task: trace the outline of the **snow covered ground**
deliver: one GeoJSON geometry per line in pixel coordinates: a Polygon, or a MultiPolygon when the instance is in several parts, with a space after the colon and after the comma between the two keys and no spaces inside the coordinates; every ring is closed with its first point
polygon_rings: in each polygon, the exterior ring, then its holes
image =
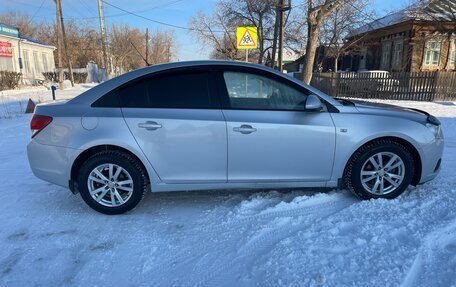
{"type": "MultiPolygon", "coordinates": [[[[149,194],[135,210],[122,216],[107,216],[94,212],[84,204],[79,195],[75,196],[65,189],[41,181],[33,176],[27,163],[26,148],[30,134],[28,126],[29,116],[21,116],[19,102],[30,98],[50,99],[50,91],[43,89],[1,93],[0,99],[8,99],[9,113],[0,114],[0,286],[273,286],[456,286],[456,103],[390,102],[395,104],[418,108],[432,113],[442,120],[446,140],[442,171],[436,180],[416,188],[410,188],[408,194],[394,200],[359,201],[346,191],[281,191],[205,192],[149,194]]],[[[57,93],[57,98],[71,97],[87,88],[81,86],[57,93]]],[[[0,112],[5,110],[0,100],[0,112]]]]}

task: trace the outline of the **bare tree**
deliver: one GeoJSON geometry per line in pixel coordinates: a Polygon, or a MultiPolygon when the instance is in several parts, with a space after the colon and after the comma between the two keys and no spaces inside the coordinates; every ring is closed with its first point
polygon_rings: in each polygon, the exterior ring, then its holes
{"type": "MultiPolygon", "coordinates": [[[[98,37],[98,31],[90,27],[87,23],[73,20],[68,20],[65,24],[65,30],[68,43],[67,50],[68,56],[74,67],[78,68],[85,67],[89,61],[94,61],[100,63],[101,59],[101,52],[98,37]]],[[[53,29],[48,31],[42,30],[37,33],[38,37],[37,39],[51,45],[57,46],[57,39],[56,30],[53,29]]],[[[63,67],[68,67],[67,59],[63,59],[63,67]]],[[[46,29],[45,25],[42,29],[46,29]]]]}
{"type": "Polygon", "coordinates": [[[234,27],[224,16],[220,10],[220,8],[216,8],[212,15],[207,15],[201,11],[200,11],[191,19],[190,24],[191,29],[203,46],[213,46],[214,50],[212,53],[212,57],[222,59],[226,59],[237,60],[241,59],[240,54],[236,48],[236,42],[235,35],[233,32],[234,27]]]}
{"type": "Polygon", "coordinates": [[[175,54],[176,43],[174,31],[170,30],[157,30],[151,34],[150,40],[148,44],[149,45],[148,50],[149,48],[148,62],[153,65],[154,64],[169,62],[171,61],[175,54]]]}
{"type": "MultiPolygon", "coordinates": [[[[274,64],[275,56],[273,49],[274,43],[277,37],[277,31],[275,32],[278,0],[219,0],[216,5],[212,14],[208,15],[202,12],[198,12],[190,21],[190,26],[193,32],[204,46],[211,45],[214,49],[212,56],[218,58],[240,60],[245,56],[236,49],[236,41],[235,37],[236,27],[241,26],[254,26],[258,28],[258,49],[250,52],[249,59],[255,59],[258,63],[262,64],[267,61],[271,66],[274,64]]],[[[291,13],[287,11],[285,21],[285,47],[300,46],[302,39],[301,37],[298,42],[295,32],[304,26],[296,21],[297,17],[291,17],[291,13]]]]}
{"type": "Polygon", "coordinates": [[[30,38],[36,38],[37,32],[41,24],[37,25],[33,20],[29,14],[21,12],[13,11],[8,11],[0,15],[0,23],[2,23],[19,28],[20,34],[23,36],[30,38]]]}
{"type": "MultiPolygon", "coordinates": [[[[145,54],[146,43],[144,35],[139,29],[126,25],[113,24],[110,28],[111,29],[109,46],[114,67],[117,74],[144,66],[148,64],[152,64],[171,61],[175,54],[176,44],[175,36],[172,30],[162,31],[158,30],[152,34],[148,42],[149,53],[147,63],[142,58],[145,54]]],[[[99,31],[87,22],[68,19],[65,23],[66,34],[68,41],[68,51],[69,59],[75,67],[85,67],[90,60],[100,64],[102,60],[102,55],[99,31]]],[[[31,18],[30,14],[13,12],[7,12],[0,15],[0,22],[16,27],[20,28],[21,36],[31,38],[50,45],[57,46],[56,28],[55,23],[39,22],[31,18]]],[[[61,62],[63,67],[69,66],[66,59],[61,62]]]]}
{"type": "Polygon", "coordinates": [[[112,58],[112,63],[114,70],[115,74],[118,75],[127,71],[143,66],[142,60],[140,56],[132,45],[137,45],[142,48],[144,44],[143,36],[140,30],[136,28],[133,28],[127,25],[112,25],[110,28],[110,54],[112,58]]]}
{"type": "Polygon", "coordinates": [[[345,2],[353,0],[307,0],[307,30],[308,28],[307,37],[306,54],[304,63],[302,79],[305,83],[310,83],[312,75],[315,56],[320,33],[321,27],[327,16],[339,7],[345,2]]]}
{"type": "Polygon", "coordinates": [[[367,8],[369,4],[369,0],[353,0],[349,5],[341,5],[327,16],[322,25],[320,41],[325,47],[327,47],[325,56],[333,57],[334,61],[334,71],[338,71],[338,61],[340,56],[347,51],[359,50],[359,43],[363,41],[363,37],[359,37],[354,40],[347,43],[345,40],[348,35],[360,27],[367,24],[373,17],[372,13],[367,11],[367,8]]]}
{"type": "Polygon", "coordinates": [[[171,61],[175,54],[176,43],[174,31],[170,30],[166,30],[164,31],[158,30],[149,35],[147,28],[145,34],[136,28],[132,28],[128,25],[124,25],[119,27],[113,26],[111,30],[111,47],[113,58],[113,65],[116,70],[116,73],[137,68],[141,66],[148,66],[171,61]]]}
{"type": "Polygon", "coordinates": [[[264,54],[268,48],[266,42],[271,40],[275,25],[277,0],[221,0],[220,5],[222,12],[231,24],[235,24],[237,26],[248,25],[257,27],[258,31],[258,48],[257,63],[262,64],[266,55],[264,54]]]}

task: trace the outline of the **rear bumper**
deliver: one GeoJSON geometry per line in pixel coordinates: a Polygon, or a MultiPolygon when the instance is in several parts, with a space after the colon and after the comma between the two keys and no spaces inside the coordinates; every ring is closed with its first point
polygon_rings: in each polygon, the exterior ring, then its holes
{"type": "Polygon", "coordinates": [[[67,148],[55,146],[40,144],[33,140],[27,145],[27,153],[30,166],[32,171],[35,176],[45,181],[68,188],[68,184],[70,177],[71,161],[77,153],[76,149],[67,148]]]}
{"type": "Polygon", "coordinates": [[[423,150],[422,159],[422,171],[420,180],[418,184],[422,184],[435,178],[439,173],[441,169],[442,156],[443,152],[444,144],[444,139],[437,139],[430,144],[426,145],[423,150]]]}

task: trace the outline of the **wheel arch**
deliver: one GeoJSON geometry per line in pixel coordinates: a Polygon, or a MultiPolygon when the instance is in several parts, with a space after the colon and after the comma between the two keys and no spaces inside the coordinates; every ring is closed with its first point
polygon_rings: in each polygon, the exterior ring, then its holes
{"type": "Polygon", "coordinates": [[[400,144],[404,146],[411,154],[413,158],[415,168],[411,183],[412,185],[416,186],[419,182],[421,178],[422,170],[422,159],[418,150],[411,142],[403,138],[395,136],[383,136],[381,137],[377,137],[369,140],[365,142],[353,151],[348,159],[345,163],[344,168],[344,173],[345,175],[345,170],[350,161],[355,153],[364,146],[369,144],[375,141],[382,140],[387,140],[395,142],[400,144]]]}
{"type": "Polygon", "coordinates": [[[118,151],[126,153],[132,156],[138,163],[146,172],[147,179],[149,182],[149,186],[151,183],[151,177],[149,169],[147,168],[142,160],[136,154],[125,148],[117,145],[105,144],[101,145],[97,145],[86,149],[77,156],[73,162],[71,167],[69,185],[70,190],[75,194],[79,192],[76,185],[75,185],[77,174],[80,168],[88,158],[95,154],[99,152],[106,151],[118,151]]]}

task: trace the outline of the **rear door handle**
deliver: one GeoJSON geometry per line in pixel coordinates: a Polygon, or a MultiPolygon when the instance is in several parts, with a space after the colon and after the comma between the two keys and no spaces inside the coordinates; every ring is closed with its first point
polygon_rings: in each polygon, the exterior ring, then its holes
{"type": "Polygon", "coordinates": [[[163,127],[161,126],[163,125],[156,123],[158,122],[151,121],[147,121],[144,123],[139,123],[138,126],[140,128],[145,128],[147,130],[156,130],[163,127]]]}
{"type": "Polygon", "coordinates": [[[242,125],[239,127],[235,127],[234,126],[233,131],[242,133],[243,134],[249,134],[257,131],[257,129],[249,125],[242,125]]]}

